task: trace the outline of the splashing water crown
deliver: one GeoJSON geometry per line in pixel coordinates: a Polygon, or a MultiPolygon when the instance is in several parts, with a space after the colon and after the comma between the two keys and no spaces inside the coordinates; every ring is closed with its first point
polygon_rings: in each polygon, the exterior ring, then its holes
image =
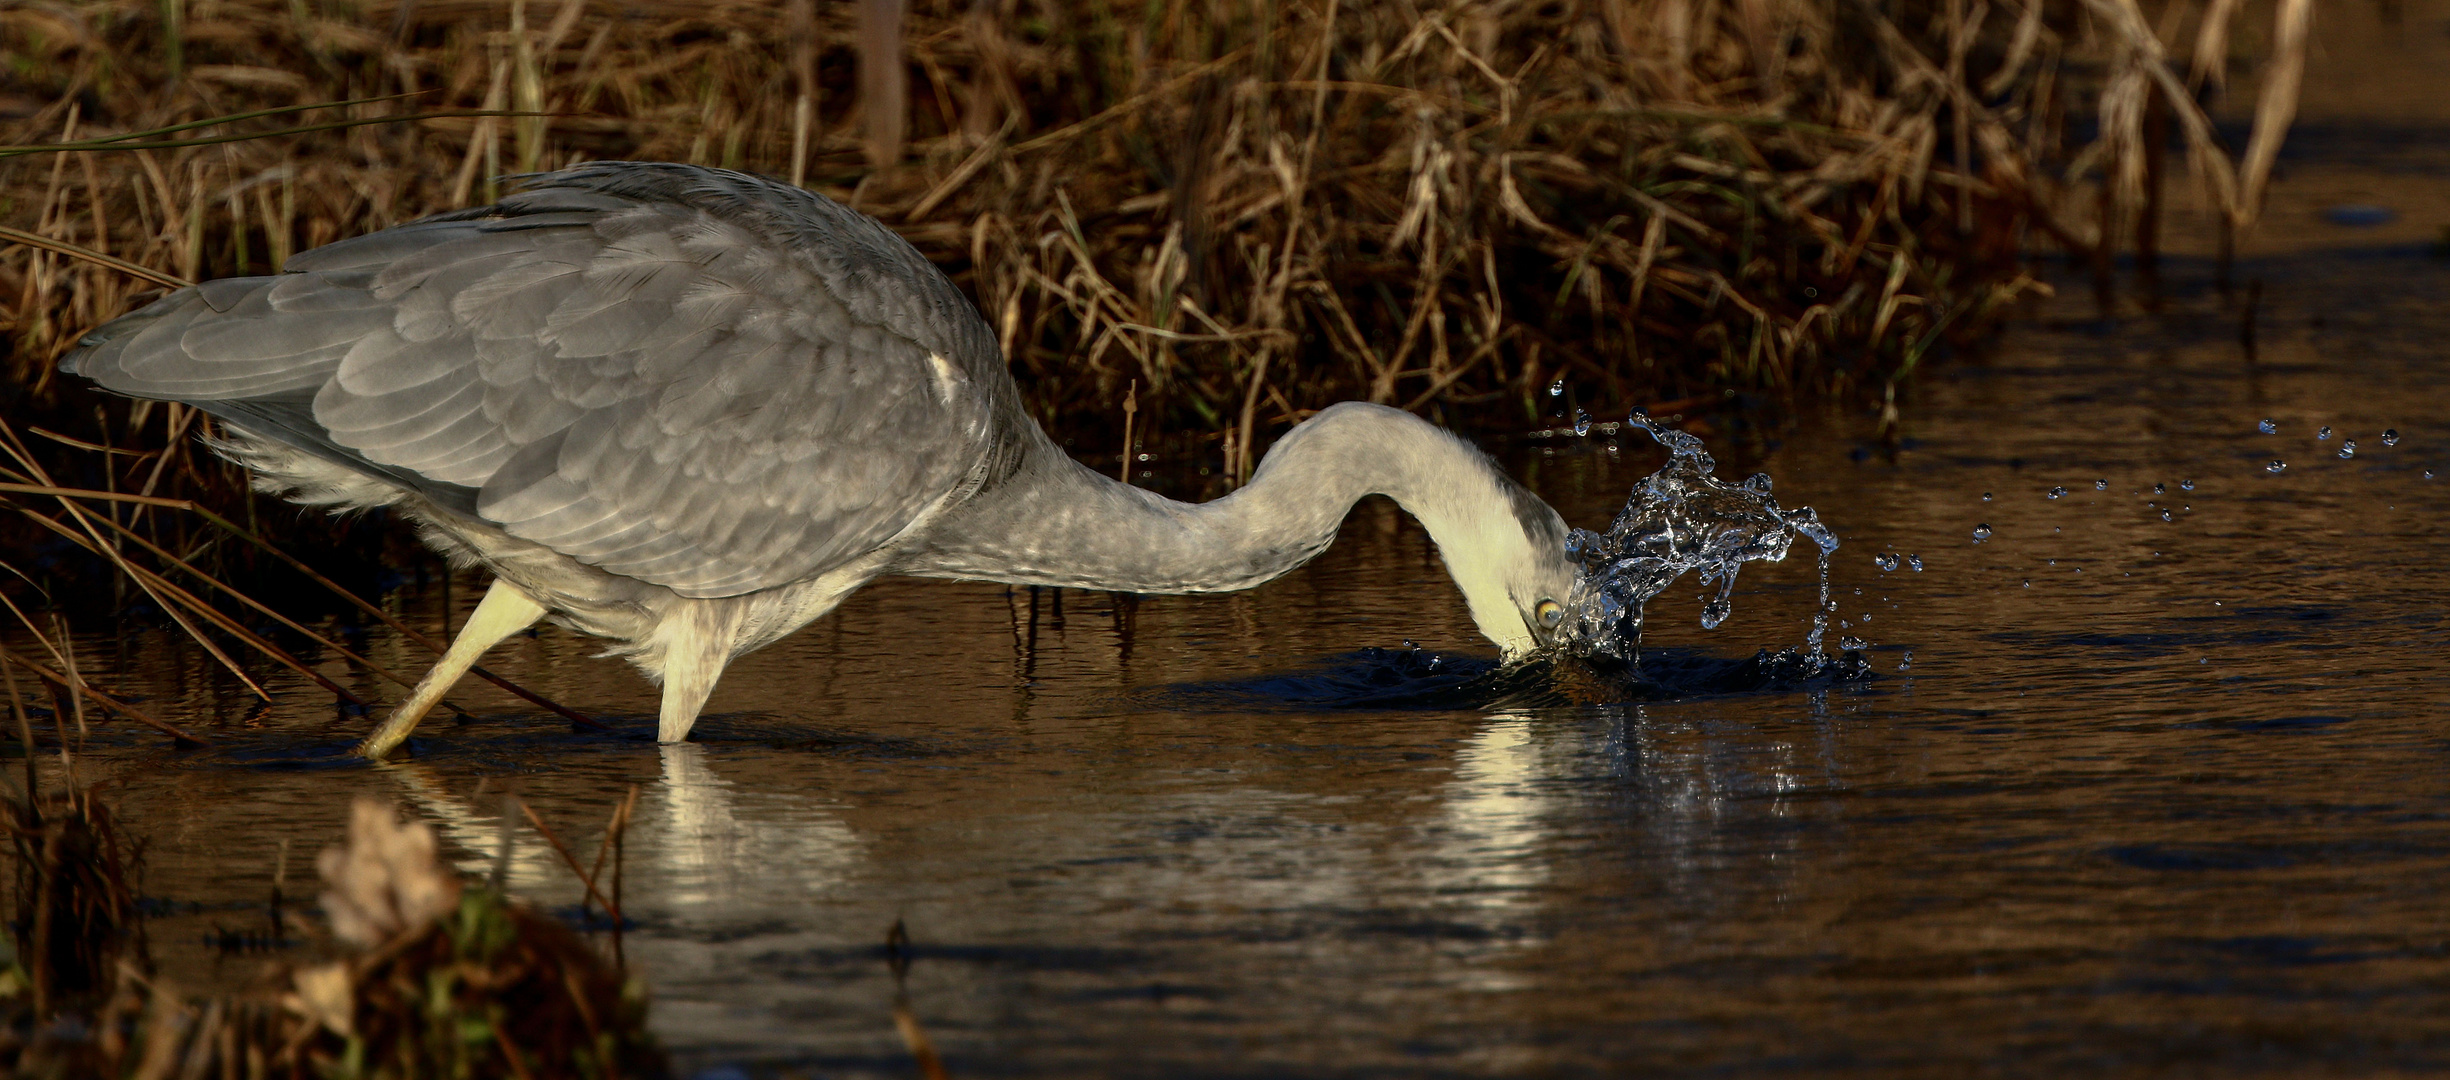
{"type": "Polygon", "coordinates": [[[1731,614],[1734,584],[1743,561],[1782,561],[1797,535],[1811,539],[1819,549],[1821,599],[1806,646],[1808,667],[1815,672],[1822,666],[1821,639],[1827,627],[1829,557],[1840,544],[1809,506],[1785,511],[1771,495],[1772,479],[1760,472],[1735,485],[1715,477],[1715,461],[1695,435],[1657,425],[1643,410],[1635,410],[1626,426],[1640,429],[1670,453],[1669,461],[1635,487],[1629,501],[1604,534],[1575,529],[1568,549],[1583,567],[1567,603],[1567,641],[1579,653],[1637,663],[1644,605],[1688,571],[1697,572],[1702,586],[1718,586],[1705,598],[1700,625],[1713,630],[1731,614]]]}

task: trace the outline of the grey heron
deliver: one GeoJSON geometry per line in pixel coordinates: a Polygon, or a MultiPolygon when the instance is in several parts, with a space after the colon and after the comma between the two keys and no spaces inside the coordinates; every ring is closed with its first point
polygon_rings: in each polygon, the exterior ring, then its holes
{"type": "Polygon", "coordinates": [[[253,470],[257,488],[336,510],[393,507],[455,564],[484,566],[493,583],[445,654],[359,750],[370,758],[388,754],[490,646],[544,618],[608,640],[661,688],[659,740],[683,741],[727,663],[828,613],[861,585],[886,574],[1171,594],[1244,590],[1279,576],[1323,551],[1351,506],[1369,493],[1390,496],[1427,528],[1481,632],[1516,659],[1555,635],[1574,573],[1560,516],[1465,441],[1402,410],[1351,402],[1324,409],[1283,436],[1240,490],[1205,504],[1180,503],[1108,478],[1071,459],[1028,415],[989,326],[949,279],[904,240],[872,219],[800,188],[743,173],[674,164],[601,162],[530,178],[499,204],[436,216],[298,254],[275,276],[220,279],[171,293],[92,332],[61,366],[123,396],[185,402],[223,421],[216,450],[253,470]]]}

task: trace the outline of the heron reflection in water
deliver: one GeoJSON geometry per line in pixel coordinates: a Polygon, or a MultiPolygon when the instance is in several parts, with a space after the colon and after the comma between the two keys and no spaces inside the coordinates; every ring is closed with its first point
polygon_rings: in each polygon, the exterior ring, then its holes
{"type": "Polygon", "coordinates": [[[176,291],[95,331],[61,366],[121,395],[188,403],[224,422],[218,451],[255,471],[257,486],[311,506],[398,509],[448,558],[490,570],[494,583],[442,658],[360,751],[378,759],[393,749],[489,647],[545,617],[603,639],[662,687],[659,740],[683,741],[727,663],[828,613],[863,583],[890,574],[1180,595],[1255,587],[1317,556],[1357,499],[1383,493],[1423,522],[1482,633],[1516,659],[1555,636],[1574,574],[1560,517],[1462,440],[1404,411],[1354,402],[1328,408],[1285,434],[1238,492],[1204,504],[1182,504],[1107,478],[1069,458],[1027,414],[989,326],[940,270],[876,221],[799,188],[740,173],[673,164],[601,162],[532,178],[500,204],[446,214],[295,255],[277,276],[224,279],[176,291]]]}

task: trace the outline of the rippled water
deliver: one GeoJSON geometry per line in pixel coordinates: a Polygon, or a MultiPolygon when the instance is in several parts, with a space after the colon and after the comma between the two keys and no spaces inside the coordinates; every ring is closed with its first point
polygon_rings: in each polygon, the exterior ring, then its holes
{"type": "MultiPolygon", "coordinates": [[[[1366,505],[1314,567],[1243,597],[1139,600],[921,582],[880,582],[826,622],[736,666],[691,746],[655,747],[649,688],[557,630],[506,645],[492,666],[559,698],[624,718],[618,736],[575,734],[470,686],[478,722],[426,731],[413,761],[369,770],[340,757],[366,724],[269,675],[283,703],[257,709],[165,635],[85,642],[85,667],[225,741],[189,754],[105,725],[80,764],[150,844],[144,890],[165,906],[152,937],[170,972],[191,984],[252,974],[255,957],[215,955],[208,934],[256,925],[281,841],[290,842],[293,896],[357,791],[391,796],[438,825],[465,868],[488,868],[506,786],[587,848],[628,784],[645,791],[626,866],[630,954],[653,983],[657,1027],[687,1065],[828,1076],[908,1076],[882,939],[898,918],[915,942],[908,1000],[957,1075],[1411,1075],[2157,1073],[2359,1074],[2450,1065],[2450,740],[2441,534],[2450,396],[2442,379],[2450,266],[2410,252],[2291,256],[2250,363],[2216,293],[2173,297],[2165,315],[2103,323],[2051,308],[1986,357],[1922,382],[1893,461],[1843,416],[1792,433],[1733,469],[1764,468],[1846,540],[1831,574],[1840,633],[1867,643],[1875,677],[1831,688],[1710,694],[1706,675],[1807,632],[1817,589],[1810,559],[1753,565],[1731,619],[1702,631],[1703,588],[1689,578],[1652,603],[1645,662],[1688,674],[1685,698],[1618,704],[1570,680],[1519,708],[1439,697],[1482,672],[1480,648],[1422,533],[1385,504],[1366,505]]],[[[1599,525],[1660,454],[1598,433],[1514,449],[1513,467],[1577,523],[1599,525]]],[[[509,870],[513,889],[558,907],[576,904],[575,880],[522,828],[509,870]]],[[[409,614],[439,622],[435,591],[399,598],[409,614]]]]}
{"type": "MultiPolygon", "coordinates": [[[[630,784],[644,792],[624,871],[629,953],[653,986],[656,1027],[687,1069],[825,1077],[910,1076],[883,939],[899,919],[914,942],[907,1001],[956,1076],[2381,1075],[2450,1069],[2450,617],[2443,549],[2450,421],[2450,265],[2399,234],[2373,243],[2312,226],[2237,273],[2264,282],[2251,352],[2205,264],[2174,259],[2161,312],[2102,320],[2076,298],[2041,305],[1986,356],[1961,359],[1914,384],[1894,453],[1869,440],[1871,416],[1818,416],[1792,432],[1713,431],[1729,476],[1764,470],[1844,541],[1832,565],[1833,633],[1863,645],[1872,676],[1840,684],[1763,680],[1748,658],[1802,641],[1818,604],[1811,559],[1749,566],[1723,624],[1701,630],[1706,588],[1690,576],[1650,603],[1639,687],[1581,675],[1491,685],[1483,648],[1420,530],[1383,503],[1364,505],[1317,564],[1249,595],[1194,600],[883,581],[816,626],[733,667],[690,746],[655,746],[651,688],[559,630],[506,643],[489,667],[622,724],[614,736],[574,733],[472,683],[456,695],[479,719],[427,724],[411,761],[370,769],[343,757],[368,724],[293,677],[262,673],[281,702],[261,708],[192,648],[159,632],[80,641],[84,671],[219,740],[184,754],[121,725],[99,725],[77,768],[146,840],[153,946],[167,974],[190,986],[251,978],[261,956],[216,952],[211,934],[257,928],[286,841],[292,896],[311,893],[311,852],[338,839],[352,793],[382,794],[437,824],[463,868],[489,869],[509,788],[587,851],[630,784]]],[[[1575,524],[1599,529],[1663,455],[1598,426],[1500,452],[1575,524]]],[[[2357,174],[2297,161],[2274,215],[2320,191],[2405,193],[2442,164],[2411,149],[2407,168],[2357,174]]],[[[569,910],[578,886],[524,826],[507,869],[517,893],[569,910]]],[[[378,662],[411,669],[424,658],[382,633],[365,640],[378,662]]],[[[439,626],[441,591],[394,596],[404,616],[439,626]]],[[[2318,94],[2304,146],[2340,145],[2318,94]]]]}

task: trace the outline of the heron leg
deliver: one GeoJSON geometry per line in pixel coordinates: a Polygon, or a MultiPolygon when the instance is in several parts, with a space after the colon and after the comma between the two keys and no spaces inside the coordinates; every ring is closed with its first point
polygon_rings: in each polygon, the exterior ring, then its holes
{"type": "Polygon", "coordinates": [[[742,617],[741,605],[727,601],[701,601],[693,604],[657,629],[663,640],[660,676],[662,690],[658,734],[659,742],[669,744],[684,741],[732,656],[742,617]]]}
{"type": "Polygon", "coordinates": [[[481,655],[503,639],[530,626],[547,613],[545,608],[509,582],[497,578],[441,659],[434,664],[409,697],[392,712],[383,725],[357,748],[358,755],[379,761],[408,737],[420,720],[476,662],[481,655]]]}

